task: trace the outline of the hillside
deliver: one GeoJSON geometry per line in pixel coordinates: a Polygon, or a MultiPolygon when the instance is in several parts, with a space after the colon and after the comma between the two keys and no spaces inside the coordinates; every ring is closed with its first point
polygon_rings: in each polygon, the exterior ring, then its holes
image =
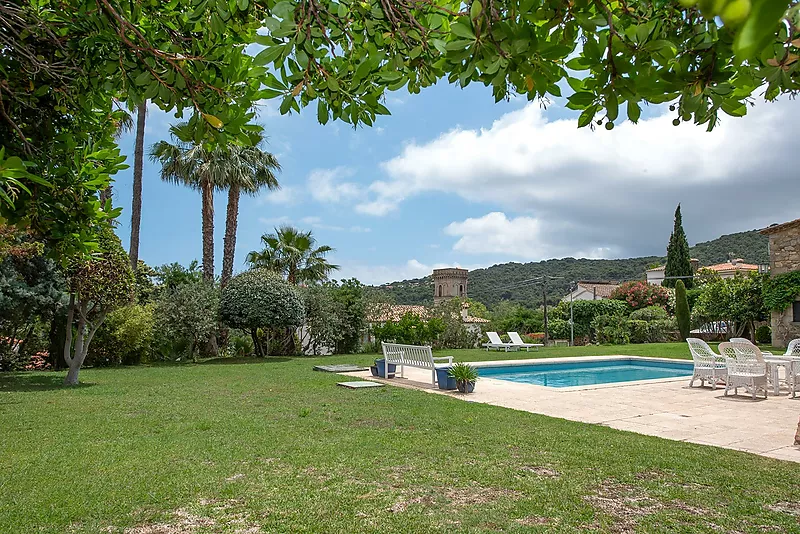
{"type": "MultiPolygon", "coordinates": [[[[547,281],[548,303],[556,302],[567,293],[570,282],[574,280],[608,280],[619,281],[643,279],[645,270],[653,264],[660,264],[665,261],[665,257],[649,256],[629,259],[601,260],[565,258],[526,263],[507,263],[470,271],[469,276],[469,296],[491,307],[502,300],[511,300],[535,307],[542,303],[541,286],[514,287],[521,281],[543,275],[562,278],[547,281]]],[[[699,259],[702,266],[726,261],[731,257],[744,259],[748,263],[762,264],[768,262],[767,238],[753,230],[723,236],[711,241],[699,243],[690,248],[692,257],[699,259]]],[[[428,276],[423,278],[395,282],[377,287],[398,304],[432,304],[433,299],[432,278],[428,276]]]]}

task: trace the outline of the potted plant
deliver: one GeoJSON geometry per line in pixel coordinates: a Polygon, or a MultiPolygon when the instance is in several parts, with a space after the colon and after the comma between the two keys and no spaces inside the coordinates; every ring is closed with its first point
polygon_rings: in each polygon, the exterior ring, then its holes
{"type": "Polygon", "coordinates": [[[387,365],[384,358],[375,359],[375,363],[374,367],[376,367],[377,376],[384,378],[395,378],[396,364],[391,364],[391,363],[387,365]]]}
{"type": "Polygon", "coordinates": [[[439,389],[444,390],[454,390],[458,387],[455,380],[450,374],[450,366],[445,366],[443,367],[437,367],[436,369],[437,381],[439,389]]]}
{"type": "Polygon", "coordinates": [[[470,393],[474,391],[475,384],[478,377],[478,372],[476,368],[466,363],[456,363],[451,366],[449,370],[449,375],[455,380],[458,391],[464,393],[470,393]]]}

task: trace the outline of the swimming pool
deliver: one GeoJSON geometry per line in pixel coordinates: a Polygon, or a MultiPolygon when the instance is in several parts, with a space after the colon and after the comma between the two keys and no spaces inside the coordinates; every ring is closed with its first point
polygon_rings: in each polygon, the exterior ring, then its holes
{"type": "Polygon", "coordinates": [[[482,377],[558,388],[666,378],[689,377],[693,371],[693,363],[689,362],[621,358],[601,360],[551,363],[540,363],[521,365],[478,367],[479,373],[482,377]]]}

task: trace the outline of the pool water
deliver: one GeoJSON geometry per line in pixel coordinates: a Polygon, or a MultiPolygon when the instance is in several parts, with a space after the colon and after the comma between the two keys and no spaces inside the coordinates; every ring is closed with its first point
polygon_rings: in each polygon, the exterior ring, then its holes
{"type": "Polygon", "coordinates": [[[559,363],[547,363],[524,365],[484,367],[478,368],[480,376],[490,378],[559,388],[653,379],[688,377],[693,373],[693,362],[667,362],[655,360],[625,359],[613,360],[559,363]]]}

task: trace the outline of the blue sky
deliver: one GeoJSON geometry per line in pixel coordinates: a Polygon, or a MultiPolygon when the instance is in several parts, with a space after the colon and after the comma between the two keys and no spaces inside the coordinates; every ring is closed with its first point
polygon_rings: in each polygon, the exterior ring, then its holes
{"type": "MultiPolygon", "coordinates": [[[[282,191],[241,200],[235,270],[244,270],[244,255],[259,246],[259,237],[283,222],[313,231],[319,242],[337,249],[330,259],[342,267],[336,278],[355,276],[367,283],[379,283],[426,275],[435,266],[456,265],[473,268],[509,261],[535,261],[552,257],[624,257],[664,253],[675,205],[682,201],[686,231],[692,243],[797,217],[782,199],[798,193],[791,171],[770,155],[790,148],[798,120],[795,103],[760,104],[744,119],[726,118],[713,134],[691,125],[671,126],[672,115],[663,107],[646,110],[639,125],[619,124],[613,131],[577,129],[576,115],[557,100],[545,109],[520,99],[495,104],[488,89],[474,85],[463,89],[441,83],[418,94],[390,93],[386,103],[393,116],[379,118],[375,126],[356,129],[342,123],[317,124],[314,105],[301,115],[279,116],[274,105],[261,106],[259,117],[269,139],[267,147],[280,160],[282,191]]],[[[199,192],[160,182],[158,166],[145,162],[140,257],[152,266],[174,261],[184,264],[201,257],[199,192]]],[[[125,208],[117,232],[128,247],[132,171],[119,174],[114,185],[115,203],[125,208]]],[[[167,138],[172,116],[151,108],[147,121],[145,146],[167,138]]],[[[226,196],[222,192],[216,198],[216,269],[221,269],[226,196]]],[[[132,166],[133,133],[119,141],[132,166]]]]}

